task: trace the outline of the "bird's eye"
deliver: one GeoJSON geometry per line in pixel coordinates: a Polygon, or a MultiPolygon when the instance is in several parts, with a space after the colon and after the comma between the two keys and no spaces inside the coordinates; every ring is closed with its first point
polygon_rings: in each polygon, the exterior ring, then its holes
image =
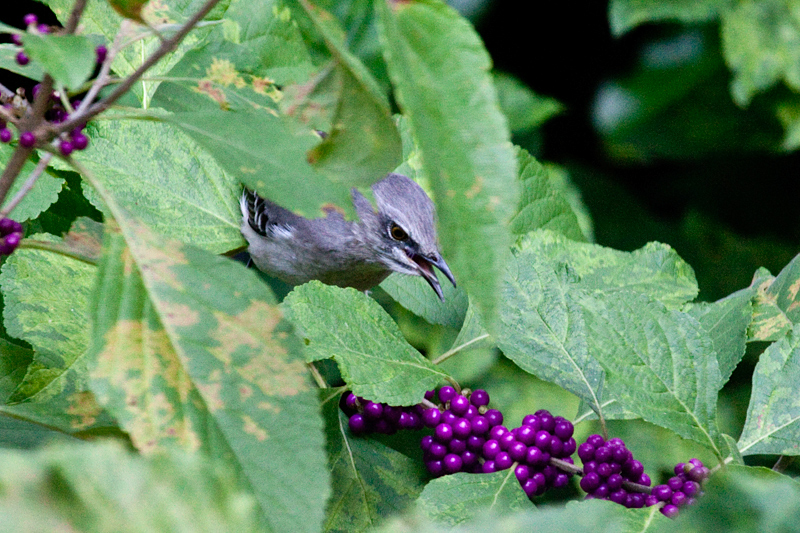
{"type": "Polygon", "coordinates": [[[398,241],[402,242],[407,241],[409,237],[407,233],[398,225],[393,223],[390,227],[390,234],[392,238],[398,241]]]}

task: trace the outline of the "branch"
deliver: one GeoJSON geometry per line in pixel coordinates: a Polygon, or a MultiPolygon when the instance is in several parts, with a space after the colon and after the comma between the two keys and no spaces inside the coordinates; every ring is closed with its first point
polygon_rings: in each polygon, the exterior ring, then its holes
{"type": "Polygon", "coordinates": [[[132,87],[144,74],[148,70],[167,54],[173,51],[184,37],[193,29],[195,25],[211,11],[220,0],[207,0],[203,7],[192,16],[171,38],[164,40],[157,50],[133,73],[129,76],[105,98],[82,112],[75,113],[64,122],[49,130],[56,135],[73,129],[90,120],[110,107],[132,87]]]}

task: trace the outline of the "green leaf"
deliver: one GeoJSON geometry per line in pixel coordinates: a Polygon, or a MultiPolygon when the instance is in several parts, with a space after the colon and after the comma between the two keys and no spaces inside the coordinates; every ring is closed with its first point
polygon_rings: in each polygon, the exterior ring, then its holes
{"type": "Polygon", "coordinates": [[[117,202],[158,232],[219,253],[240,247],[244,243],[239,230],[241,215],[238,204],[239,186],[235,178],[226,172],[188,137],[169,125],[142,121],[117,121],[99,122],[90,146],[76,158],[114,194],[117,202]]]}
{"type": "MultiPolygon", "coordinates": [[[[21,222],[35,218],[51,205],[56,202],[64,184],[64,179],[55,176],[46,170],[38,179],[34,186],[14,209],[8,215],[15,220],[21,222]]],[[[23,166],[17,178],[5,199],[3,206],[8,204],[22,188],[25,181],[34,170],[36,165],[28,159],[23,166]]],[[[13,154],[14,149],[6,144],[0,144],[0,166],[5,167],[13,154]]]]}
{"type": "Polygon", "coordinates": [[[402,151],[401,139],[392,117],[388,100],[366,67],[346,49],[344,31],[331,14],[311,4],[306,0],[299,0],[300,4],[321,35],[326,46],[337,64],[333,72],[337,79],[336,109],[332,118],[332,128],[327,138],[308,155],[318,170],[336,180],[364,186],[369,185],[395,168],[400,162],[402,151]]]}
{"type": "Polygon", "coordinates": [[[605,293],[622,290],[640,292],[660,301],[671,308],[676,308],[695,298],[698,292],[698,287],[692,268],[667,244],[652,242],[633,252],[625,252],[592,244],[574,242],[552,232],[538,231],[523,239],[519,245],[522,250],[540,254],[545,257],[554,265],[562,265],[562,269],[575,278],[574,282],[583,289],[605,293]]]}
{"type": "Polygon", "coordinates": [[[62,84],[72,90],[78,89],[84,82],[88,80],[96,65],[95,45],[86,37],[77,35],[40,35],[29,33],[23,33],[22,39],[25,52],[29,55],[30,59],[42,66],[43,70],[50,74],[57,84],[62,84]]]}
{"type": "Polygon", "coordinates": [[[283,307],[287,317],[306,340],[306,357],[308,361],[335,358],[343,377],[355,395],[379,402],[384,402],[394,406],[413,405],[419,402],[426,392],[447,377],[446,373],[433,365],[405,341],[397,325],[377,302],[355,289],[334,287],[314,281],[297,287],[284,299],[283,307]]]}
{"type": "MultiPolygon", "coordinates": [[[[88,301],[96,269],[84,262],[40,250],[20,249],[5,261],[0,279],[5,305],[3,312],[5,326],[9,334],[30,343],[36,352],[23,384],[11,398],[12,402],[21,400],[37,392],[71,366],[87,349],[89,340],[88,301]]],[[[32,237],[53,241],[58,240],[46,234],[39,234],[32,237]]]]}
{"type": "Polygon", "coordinates": [[[435,479],[426,485],[418,501],[419,511],[433,520],[452,526],[466,522],[483,513],[491,512],[501,516],[506,516],[518,511],[530,508],[531,503],[521,488],[512,468],[505,471],[479,475],[464,473],[459,473],[435,479]]]}
{"type": "Polygon", "coordinates": [[[800,518],[800,485],[791,478],[762,467],[755,468],[751,467],[730,465],[711,477],[703,488],[705,494],[697,499],[697,503],[682,510],[677,519],[666,524],[658,531],[677,532],[691,531],[701,533],[716,533],[722,531],[763,532],[796,531],[800,518]]]}
{"type": "Polygon", "coordinates": [[[486,331],[482,323],[479,312],[474,304],[470,302],[461,328],[447,353],[455,351],[455,355],[439,363],[440,367],[461,383],[474,380],[485,373],[498,359],[498,352],[495,348],[495,343],[486,331]]]}
{"type": "Polygon", "coordinates": [[[110,6],[123,17],[142,23],[145,23],[141,17],[141,12],[144,7],[150,0],[107,0],[110,6]]]}
{"type": "Polygon", "coordinates": [[[792,321],[786,315],[784,311],[777,304],[777,295],[772,285],[776,278],[764,268],[760,268],[755,274],[751,286],[756,289],[756,294],[753,300],[753,316],[747,332],[749,341],[774,341],[782,339],[793,327],[792,321]]]}
{"type": "Polygon", "coordinates": [[[720,10],[725,7],[724,0],[612,0],[609,5],[609,20],[611,28],[613,34],[618,37],[635,27],[642,24],[650,22],[675,21],[685,23],[694,23],[710,21],[716,19],[720,10]]]}
{"type": "Polygon", "coordinates": [[[723,433],[722,436],[721,449],[723,457],[732,459],[732,463],[738,465],[745,465],[744,460],[737,443],[736,439],[727,434],[723,433]]]}
{"type": "Polygon", "coordinates": [[[593,410],[599,411],[602,401],[603,370],[596,360],[590,355],[586,329],[580,308],[575,299],[569,277],[532,245],[517,252],[508,267],[501,296],[500,321],[497,336],[497,343],[505,355],[515,362],[522,369],[544,380],[555,383],[574,394],[589,404],[593,410]]]}
{"type": "Polygon", "coordinates": [[[169,117],[170,121],[179,126],[212,155],[221,167],[237,179],[263,196],[297,213],[311,218],[320,216],[324,213],[322,207],[329,204],[348,214],[354,214],[350,188],[347,184],[336,184],[312,168],[307,159],[307,153],[320,139],[310,130],[299,130],[288,119],[276,116],[272,110],[254,108],[246,111],[231,111],[213,110],[179,113],[169,117]]]}
{"type": "Polygon", "coordinates": [[[25,247],[41,249],[53,251],[84,262],[95,265],[99,262],[103,239],[104,225],[86,217],[78,217],[71,227],[69,232],[65,235],[62,241],[41,241],[29,238],[25,239],[25,247]]]}
{"type": "Polygon", "coordinates": [[[6,403],[7,400],[20,384],[23,380],[26,374],[27,370],[33,359],[35,353],[30,349],[0,337],[0,403],[6,403]]]}
{"type": "Polygon", "coordinates": [[[537,95],[528,87],[512,75],[501,72],[493,72],[493,80],[497,91],[498,101],[501,109],[508,121],[510,130],[515,133],[521,133],[540,126],[550,118],[562,112],[564,108],[559,102],[554,99],[537,95]]]}
{"type": "MultiPolygon", "coordinates": [[[[92,378],[114,378],[112,371],[122,370],[122,381],[108,391],[126,398],[129,390],[137,391],[152,385],[148,372],[156,354],[167,363],[164,375],[152,379],[171,390],[171,398],[189,401],[188,386],[181,374],[187,375],[203,400],[196,408],[208,412],[203,428],[193,428],[198,436],[211,424],[221,436],[210,443],[215,449],[230,448],[224,458],[237,470],[256,496],[270,531],[317,531],[322,520],[329,479],[324,464],[322,424],[315,390],[311,387],[298,342],[267,289],[255,273],[236,262],[158,235],[132,217],[96,179],[93,183],[118,221],[131,258],[130,263],[109,263],[109,271],[120,285],[118,290],[100,291],[98,297],[112,300],[106,304],[117,316],[97,316],[97,323],[109,329],[93,331],[93,353],[97,354],[97,365],[92,378]],[[137,339],[136,325],[145,321],[155,336],[126,348],[125,344],[137,339]],[[140,282],[130,278],[134,265],[142,277],[140,282]],[[164,329],[152,322],[156,315],[164,329]],[[152,347],[157,353],[146,353],[152,347]]],[[[126,408],[135,415],[140,408],[134,402],[126,408]]],[[[190,448],[195,444],[190,437],[184,444],[190,448]]]]}
{"type": "Polygon", "coordinates": [[[333,483],[331,496],[328,502],[323,531],[336,531],[359,532],[368,530],[386,517],[399,513],[410,506],[423,489],[421,481],[424,475],[422,464],[372,439],[354,437],[347,428],[347,417],[338,408],[337,401],[328,401],[324,408],[329,466],[333,483]]]}
{"type": "Polygon", "coordinates": [[[251,495],[239,489],[231,472],[200,457],[173,453],[148,460],[124,450],[120,444],[105,442],[52,446],[32,453],[4,450],[0,456],[0,485],[14,490],[4,490],[0,500],[0,512],[4,517],[3,527],[8,531],[181,531],[186,529],[188,520],[195,531],[225,530],[245,533],[263,531],[258,525],[257,506],[251,495]]]}
{"type": "Polygon", "coordinates": [[[505,119],[500,111],[490,74],[490,59],[474,29],[452,9],[437,0],[422,0],[414,2],[376,2],[379,32],[388,69],[398,103],[409,121],[413,137],[417,141],[426,175],[433,189],[440,221],[440,235],[444,254],[456,277],[479,307],[489,330],[495,323],[500,283],[511,240],[507,225],[518,199],[516,160],[513,152],[505,119]]]}
{"type": "Polygon", "coordinates": [[[639,414],[645,420],[671,430],[685,438],[689,438],[711,448],[719,458],[716,407],[718,392],[722,386],[719,368],[711,342],[696,319],[686,313],[670,310],[661,303],[642,294],[621,291],[582,297],[580,302],[588,334],[589,350],[605,371],[608,390],[629,410],[639,414]]]}
{"type": "Polygon", "coordinates": [[[44,76],[44,72],[39,64],[35,63],[30,63],[24,66],[18,64],[16,60],[16,56],[19,51],[19,47],[9,43],[2,43],[0,46],[0,69],[7,70],[36,81],[41,81],[44,76]]]}
{"type": "Polygon", "coordinates": [[[739,440],[739,449],[743,455],[764,454],[800,455],[800,400],[796,397],[797,385],[800,381],[800,323],[784,337],[770,345],[761,355],[754,371],[751,397],[744,428],[739,440]]]}
{"type": "Polygon", "coordinates": [[[393,274],[383,281],[380,285],[396,302],[409,311],[423,318],[430,323],[443,325],[458,329],[463,323],[469,302],[467,295],[463,290],[455,288],[447,281],[441,285],[444,296],[444,301],[440,300],[425,281],[421,277],[393,274]]]}
{"type": "Polygon", "coordinates": [[[690,305],[686,311],[697,320],[711,339],[718,362],[722,379],[722,384],[726,383],[745,353],[747,336],[747,329],[750,324],[753,313],[752,301],[757,291],[753,288],[747,288],[736,292],[714,303],[701,303],[690,305]]]}
{"type": "Polygon", "coordinates": [[[511,221],[510,226],[512,232],[518,235],[524,235],[535,229],[548,229],[574,240],[583,241],[585,238],[576,215],[572,207],[560,190],[551,183],[548,170],[544,167],[524,149],[517,148],[517,155],[520,173],[519,178],[522,182],[522,195],[518,212],[511,221]]]}
{"type": "Polygon", "coordinates": [[[782,81],[793,91],[800,91],[800,20],[796,15],[797,6],[792,0],[743,0],[726,6],[722,13],[722,49],[726,62],[734,75],[731,85],[731,93],[735,102],[741,106],[746,106],[756,94],[766,91],[782,81]]]}

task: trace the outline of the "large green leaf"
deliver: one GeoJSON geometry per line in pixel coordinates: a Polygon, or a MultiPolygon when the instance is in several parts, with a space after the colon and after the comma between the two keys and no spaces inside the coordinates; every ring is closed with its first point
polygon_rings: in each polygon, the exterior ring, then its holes
{"type": "Polygon", "coordinates": [[[490,331],[495,322],[500,282],[510,243],[508,223],[517,204],[518,190],[516,164],[505,119],[500,111],[489,71],[490,59],[474,29],[452,9],[437,0],[421,0],[413,2],[376,2],[380,36],[384,49],[384,54],[398,103],[409,120],[413,136],[418,144],[425,172],[434,193],[440,220],[440,234],[444,254],[457,278],[480,308],[490,331]]]}
{"type": "Polygon", "coordinates": [[[639,293],[617,291],[609,293],[583,296],[580,301],[587,330],[587,343],[593,356],[602,366],[606,374],[606,386],[625,408],[640,415],[643,419],[669,429],[686,438],[692,439],[712,449],[719,458],[719,433],[717,428],[716,407],[718,393],[722,386],[720,373],[712,342],[696,319],[686,313],[670,310],[661,303],[639,293]]]}
{"type": "Polygon", "coordinates": [[[552,232],[538,231],[522,240],[519,247],[526,253],[535,253],[546,257],[551,264],[560,266],[580,288],[604,293],[622,290],[640,292],[660,301],[671,308],[676,308],[695,298],[698,292],[697,282],[692,269],[669,245],[654,242],[632,252],[625,252],[592,244],[574,242],[552,232]]]}
{"type": "Polygon", "coordinates": [[[612,0],[609,4],[609,20],[612,32],[618,36],[641,24],[652,22],[673,21],[688,23],[695,23],[708,21],[717,18],[719,10],[726,5],[724,0],[612,0]]]}
{"type": "Polygon", "coordinates": [[[751,322],[753,314],[752,300],[757,292],[754,288],[747,288],[736,292],[714,303],[701,303],[690,306],[687,311],[691,315],[698,320],[700,324],[710,337],[719,363],[722,384],[726,383],[745,353],[747,336],[747,329],[751,322]]]}
{"type": "Polygon", "coordinates": [[[800,455],[800,400],[797,396],[797,388],[800,381],[800,323],[784,337],[770,345],[761,355],[754,371],[751,397],[747,412],[747,418],[738,443],[742,455],[758,454],[793,455],[800,455]]]}
{"type": "Polygon", "coordinates": [[[731,83],[731,92],[734,99],[739,105],[747,105],[756,94],[766,91],[781,81],[794,91],[800,90],[800,19],[797,2],[793,0],[742,0],[731,4],[722,11],[722,50],[729,68],[733,71],[734,77],[731,83]]]}
{"type": "Polygon", "coordinates": [[[479,475],[464,473],[445,476],[431,481],[424,489],[418,501],[419,511],[433,520],[453,526],[465,522],[484,513],[495,513],[499,516],[505,516],[521,510],[528,509],[532,505],[517,481],[513,468],[505,471],[479,475]]]}
{"type": "Polygon", "coordinates": [[[499,105],[508,121],[510,130],[515,133],[521,133],[539,126],[552,117],[562,112],[564,108],[559,102],[551,98],[539,96],[519,80],[511,75],[503,72],[494,72],[493,77],[498,96],[499,105]]]}
{"type": "Polygon", "coordinates": [[[0,46],[0,69],[7,70],[40,82],[44,76],[44,72],[38,64],[33,63],[23,66],[16,61],[16,56],[19,51],[19,47],[9,43],[2,43],[0,46]]]}
{"type": "Polygon", "coordinates": [[[497,342],[503,353],[523,369],[544,380],[555,383],[582,399],[596,412],[600,411],[602,402],[603,370],[596,360],[590,355],[585,323],[574,293],[578,291],[572,285],[572,279],[534,246],[518,250],[508,267],[501,295],[500,322],[497,335],[497,342]]]}
{"type": "Polygon", "coordinates": [[[159,531],[234,531],[243,533],[263,531],[258,525],[257,506],[251,495],[239,489],[232,473],[195,455],[176,454],[164,455],[148,460],[130,453],[117,443],[105,442],[53,446],[33,453],[4,450],[0,457],[0,484],[4,489],[0,498],[0,513],[4,518],[2,529],[6,531],[92,531],[101,533],[159,531]]]}
{"type": "Polygon", "coordinates": [[[128,211],[161,233],[219,253],[240,247],[244,242],[239,231],[241,216],[238,204],[239,186],[235,178],[224,170],[188,137],[169,125],[142,121],[112,121],[99,123],[89,148],[80,154],[79,159],[104,185],[128,211]]]}
{"type": "MultiPolygon", "coordinates": [[[[216,426],[213,432],[193,427],[182,443],[192,449],[192,439],[219,434],[210,444],[214,449],[229,448],[231,453],[226,455],[255,494],[271,531],[316,531],[321,523],[329,479],[324,464],[322,425],[317,399],[299,352],[299,342],[283,319],[272,295],[255,274],[241,264],[178,241],[161,237],[133,218],[97,181],[93,182],[117,220],[132,260],[109,263],[107,272],[116,279],[119,289],[98,292],[97,299],[110,299],[105,308],[118,315],[97,318],[98,330],[93,331],[93,350],[97,361],[93,378],[120,378],[118,386],[108,387],[108,393],[127,398],[128,390],[139,391],[151,386],[166,387],[171,395],[155,395],[153,403],[192,399],[185,375],[199,392],[202,403],[193,407],[206,413],[203,424],[216,426]],[[157,378],[147,375],[152,368],[147,363],[165,368],[165,375],[157,378]],[[134,265],[141,276],[141,282],[130,278],[134,265]],[[140,340],[150,331],[155,335],[140,340]],[[160,319],[163,331],[153,319],[160,319]],[[148,329],[136,332],[137,326],[148,329]]],[[[127,409],[133,420],[139,420],[136,402],[123,406],[117,402],[118,408],[127,409]]],[[[177,407],[173,404],[162,412],[167,415],[177,407]]]]}
{"type": "Polygon", "coordinates": [[[332,358],[336,360],[345,380],[356,395],[397,406],[418,404],[426,391],[433,388],[447,376],[445,372],[430,363],[406,341],[397,325],[378,303],[363,293],[351,288],[340,288],[313,281],[295,288],[285,299],[283,305],[288,318],[306,340],[306,357],[310,361],[332,358]]]}
{"type": "Polygon", "coordinates": [[[517,153],[519,165],[519,178],[522,182],[522,195],[518,212],[511,221],[511,232],[522,236],[535,229],[548,229],[574,240],[584,241],[585,237],[579,224],[577,216],[564,194],[550,180],[549,171],[544,167],[524,149],[518,148],[517,153]]]}
{"type": "Polygon", "coordinates": [[[333,483],[331,497],[328,502],[326,518],[323,527],[323,531],[359,532],[368,530],[387,517],[398,513],[409,507],[422,490],[421,480],[424,476],[422,464],[372,439],[354,437],[347,428],[347,418],[338,408],[338,402],[328,401],[324,409],[329,462],[333,483]]]}

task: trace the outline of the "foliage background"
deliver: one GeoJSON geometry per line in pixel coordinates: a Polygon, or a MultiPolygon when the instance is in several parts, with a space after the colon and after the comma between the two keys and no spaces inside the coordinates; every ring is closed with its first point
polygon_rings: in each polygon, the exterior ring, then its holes
{"type": "MultiPolygon", "coordinates": [[[[792,132],[791,109],[792,88],[782,83],[763,88],[748,101],[740,93],[736,102],[730,91],[734,76],[723,55],[722,19],[712,11],[672,17],[612,35],[611,6],[603,2],[538,2],[522,17],[517,2],[499,0],[485,3],[470,14],[498,70],[514,75],[541,96],[550,97],[560,104],[559,112],[547,120],[512,123],[514,142],[528,149],[541,161],[558,164],[575,184],[589,210],[597,243],[623,250],[634,250],[653,240],[669,243],[695,270],[703,301],[713,301],[748,285],[756,268],[764,266],[775,274],[799,251],[800,211],[796,207],[799,161],[792,132]],[[643,105],[629,106],[631,97],[643,105]]],[[[564,415],[577,409],[577,400],[554,387],[531,379],[521,380],[509,364],[502,363],[483,375],[484,368],[458,369],[464,380],[477,376],[509,419],[518,420],[524,414],[543,407],[564,415]]],[[[649,441],[641,441],[636,427],[646,423],[613,422],[611,434],[625,438],[641,461],[663,469],[700,451],[673,437],[660,438],[658,430],[648,428],[649,441]]],[[[737,436],[744,422],[753,367],[763,346],[750,344],[750,353],[736,370],[720,401],[725,431],[737,436]]],[[[453,332],[424,322],[398,308],[391,309],[406,336],[425,353],[439,354],[452,342],[453,332]]],[[[2,420],[10,427],[0,435],[9,446],[28,447],[42,442],[42,429],[2,420]]],[[[21,2],[0,14],[1,21],[15,25],[24,13],[41,10],[21,2]]],[[[62,209],[69,211],[74,198],[62,195],[62,209]]],[[[405,443],[384,438],[386,444],[403,450],[405,443]]],[[[389,299],[376,294],[383,304],[389,306],[389,299]]],[[[48,220],[42,220],[42,230],[49,231],[48,220]]]]}

